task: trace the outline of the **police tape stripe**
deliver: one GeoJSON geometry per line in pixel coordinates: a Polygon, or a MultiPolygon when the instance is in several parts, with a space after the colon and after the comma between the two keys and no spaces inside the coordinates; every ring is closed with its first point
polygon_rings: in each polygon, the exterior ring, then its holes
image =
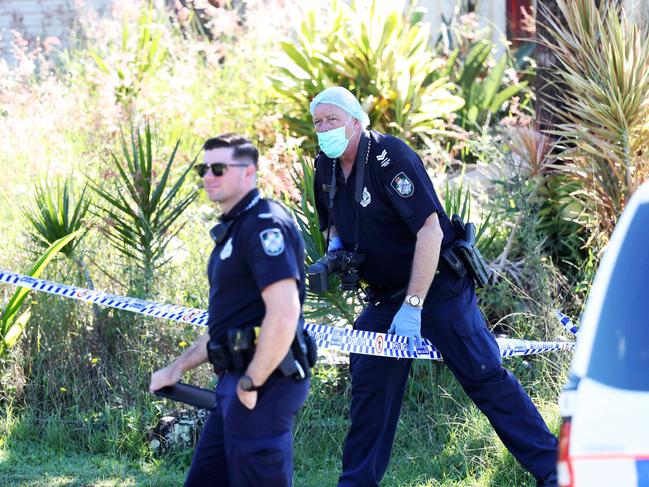
{"type": "MultiPolygon", "coordinates": [[[[133,298],[109,294],[105,292],[56,283],[7,271],[0,270],[0,282],[47,293],[141,314],[199,326],[207,326],[208,313],[204,310],[168,304],[161,304],[133,298]]],[[[407,337],[317,324],[306,324],[305,329],[316,341],[320,348],[345,352],[395,358],[412,358],[442,360],[441,353],[425,338],[412,355],[408,350],[407,337]]],[[[557,351],[570,351],[574,349],[574,342],[540,342],[515,339],[497,338],[502,357],[520,356],[557,351]]]]}
{"type": "Polygon", "coordinates": [[[565,329],[574,335],[578,335],[579,327],[573,324],[570,318],[559,311],[555,309],[555,314],[558,319],[565,329]]]}

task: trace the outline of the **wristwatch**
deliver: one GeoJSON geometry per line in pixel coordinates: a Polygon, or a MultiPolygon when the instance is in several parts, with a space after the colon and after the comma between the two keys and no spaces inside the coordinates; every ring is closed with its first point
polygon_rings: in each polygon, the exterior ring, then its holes
{"type": "Polygon", "coordinates": [[[413,295],[406,295],[404,302],[409,305],[416,308],[422,308],[423,306],[423,299],[417,295],[411,294],[413,295]]]}
{"type": "Polygon", "coordinates": [[[239,380],[239,385],[243,391],[256,391],[260,390],[262,386],[256,386],[254,385],[251,377],[247,375],[242,375],[240,379],[239,380]]]}

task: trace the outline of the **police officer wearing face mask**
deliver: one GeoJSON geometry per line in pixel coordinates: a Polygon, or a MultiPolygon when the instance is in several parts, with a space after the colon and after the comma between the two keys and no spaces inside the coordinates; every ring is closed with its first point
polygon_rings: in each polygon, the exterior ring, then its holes
{"type": "MultiPolygon", "coordinates": [[[[469,396],[486,416],[507,448],[542,486],[556,486],[555,462],[557,442],[528,396],[513,375],[503,367],[497,343],[487,328],[477,305],[473,279],[453,271],[440,256],[458,237],[437,196],[420,158],[400,139],[374,131],[365,131],[370,122],[354,95],[343,87],[331,87],[318,94],[309,106],[321,150],[316,161],[315,183],[316,204],[321,230],[329,237],[328,250],[358,251],[364,255],[359,277],[370,286],[366,291],[370,302],[354,323],[355,329],[406,336],[411,351],[416,348],[422,336],[429,339],[441,352],[446,363],[469,396]]],[[[378,486],[387,468],[406,383],[412,360],[350,354],[350,368],[352,377],[351,428],[346,439],[339,486],[378,486]]]]}
{"type": "Polygon", "coordinates": [[[302,239],[292,219],[281,205],[261,198],[256,187],[257,148],[248,140],[232,133],[205,141],[204,163],[196,166],[209,198],[220,205],[222,211],[221,222],[211,232],[215,245],[208,263],[209,292],[208,331],[172,364],[151,374],[150,392],[177,383],[184,372],[210,360],[219,376],[216,392],[216,405],[206,422],[196,449],[185,486],[278,487],[290,486],[292,482],[292,430],[295,416],[305,400],[309,386],[308,368],[299,352],[302,336],[301,306],[304,299],[304,248],[302,239]]]}

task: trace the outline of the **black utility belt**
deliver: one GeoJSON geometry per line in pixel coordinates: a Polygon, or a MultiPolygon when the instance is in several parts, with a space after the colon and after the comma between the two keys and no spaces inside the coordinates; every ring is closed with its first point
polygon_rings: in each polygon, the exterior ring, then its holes
{"type": "MultiPolygon", "coordinates": [[[[461,278],[468,274],[475,282],[478,287],[482,288],[488,284],[491,277],[491,273],[485,260],[476,246],[476,230],[474,224],[470,223],[464,224],[458,215],[453,215],[452,220],[453,227],[458,237],[453,243],[441,249],[436,277],[448,272],[461,278]]],[[[407,288],[391,288],[367,285],[362,287],[366,301],[376,306],[385,301],[395,301],[405,298],[407,288]]]]}
{"type": "MultiPolygon", "coordinates": [[[[216,344],[209,341],[207,347],[208,359],[213,366],[217,375],[227,372],[244,373],[254,356],[261,326],[249,326],[242,328],[228,330],[227,341],[222,344],[216,344]]],[[[314,339],[303,329],[304,320],[300,318],[294,339],[287,354],[274,372],[278,372],[283,376],[300,380],[310,377],[310,370],[315,364],[317,360],[317,346],[314,339]]]]}

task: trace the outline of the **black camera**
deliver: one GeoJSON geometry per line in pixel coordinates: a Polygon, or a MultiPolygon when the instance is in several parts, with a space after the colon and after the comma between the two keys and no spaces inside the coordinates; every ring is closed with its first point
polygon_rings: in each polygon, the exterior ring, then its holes
{"type": "Polygon", "coordinates": [[[359,269],[360,265],[364,262],[365,258],[364,254],[357,252],[351,252],[343,250],[336,250],[338,251],[328,252],[321,258],[308,268],[308,276],[309,288],[312,292],[321,293],[328,291],[329,287],[329,276],[333,274],[340,274],[340,289],[346,291],[355,291],[358,287],[360,278],[359,269]]]}

